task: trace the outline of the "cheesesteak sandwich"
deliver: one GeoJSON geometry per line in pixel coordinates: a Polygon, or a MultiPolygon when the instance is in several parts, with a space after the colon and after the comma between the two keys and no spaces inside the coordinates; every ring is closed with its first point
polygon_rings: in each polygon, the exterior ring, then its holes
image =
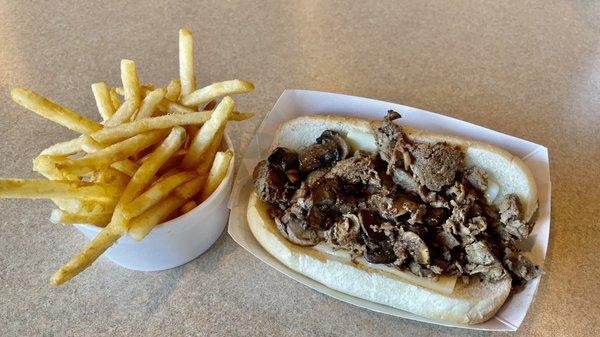
{"type": "Polygon", "coordinates": [[[283,124],[275,137],[274,148],[268,158],[257,165],[254,171],[254,193],[250,196],[247,216],[251,231],[265,249],[288,267],[338,291],[434,319],[453,323],[474,324],[490,319],[505,301],[512,290],[540,274],[539,267],[530,262],[517,247],[518,242],[528,237],[532,229],[537,208],[537,189],[531,172],[520,159],[497,147],[452,136],[435,134],[404,128],[394,122],[401,115],[391,110],[381,122],[335,116],[304,116],[283,124]]]}

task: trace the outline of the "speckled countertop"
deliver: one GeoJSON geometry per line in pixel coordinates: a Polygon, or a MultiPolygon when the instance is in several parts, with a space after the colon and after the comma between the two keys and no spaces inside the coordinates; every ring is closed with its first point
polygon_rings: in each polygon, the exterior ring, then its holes
{"type": "MultiPolygon", "coordinates": [[[[250,1],[187,2],[183,3],[110,1],[90,3],[0,1],[0,175],[10,177],[32,177],[31,158],[48,145],[71,138],[74,134],[19,107],[10,100],[8,88],[25,85],[86,115],[97,117],[89,84],[99,81],[118,84],[120,58],[136,59],[142,80],[162,84],[177,75],[177,29],[185,25],[195,32],[199,83],[235,78],[252,79],[258,89],[252,94],[236,99],[240,108],[257,113],[257,119],[231,127],[237,149],[241,152],[261,119],[285,88],[302,88],[338,92],[396,102],[438,112],[546,145],[550,150],[553,191],[552,227],[546,269],[535,301],[517,335],[555,336],[597,336],[600,311],[598,247],[600,154],[600,4],[590,1],[453,1],[425,5],[410,1],[353,2],[333,1],[258,2],[250,1]]],[[[331,299],[291,280],[248,254],[225,233],[205,255],[179,268],[149,274],[122,269],[104,258],[64,287],[52,288],[47,281],[54,271],[83,245],[86,239],[74,229],[49,223],[50,201],[1,200],[0,233],[0,336],[181,335],[245,335],[393,336],[503,335],[445,328],[377,314],[331,299]]]]}

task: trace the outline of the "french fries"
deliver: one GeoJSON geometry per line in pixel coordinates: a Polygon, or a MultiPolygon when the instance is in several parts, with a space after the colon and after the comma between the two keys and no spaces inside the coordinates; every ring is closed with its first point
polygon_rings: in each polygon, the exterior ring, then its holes
{"type": "Polygon", "coordinates": [[[99,82],[91,85],[91,86],[99,113],[104,121],[108,120],[115,112],[116,110],[113,106],[110,95],[110,91],[107,85],[103,82],[99,82]]]}
{"type": "Polygon", "coordinates": [[[210,111],[203,111],[187,114],[169,115],[147,118],[140,120],[122,124],[118,126],[110,128],[106,128],[90,134],[93,139],[100,143],[112,143],[116,141],[122,140],[135,135],[152,130],[173,128],[175,126],[195,124],[201,124],[208,120],[212,112],[210,111]]]}
{"type": "Polygon", "coordinates": [[[2,178],[0,181],[0,197],[7,198],[27,198],[32,199],[69,198],[75,198],[85,200],[91,200],[108,202],[119,196],[120,189],[108,184],[67,181],[30,179],[8,179],[2,178]]]}
{"type": "Polygon", "coordinates": [[[212,100],[217,98],[234,94],[246,93],[254,90],[254,85],[249,82],[236,79],[212,84],[208,86],[199,89],[189,94],[182,97],[180,103],[188,107],[197,106],[211,101],[212,100]]]}
{"type": "Polygon", "coordinates": [[[179,98],[181,91],[181,84],[180,80],[175,79],[170,81],[169,85],[167,87],[167,92],[165,96],[165,100],[166,99],[173,102],[177,102],[179,98]]]}
{"type": "Polygon", "coordinates": [[[185,96],[195,91],[196,81],[193,68],[193,45],[192,32],[186,29],[180,29],[179,34],[179,62],[181,89],[181,94],[185,96]]]}
{"type": "Polygon", "coordinates": [[[113,127],[130,120],[131,116],[133,116],[136,111],[139,102],[132,100],[126,100],[119,108],[105,123],[105,127],[113,127]]]}
{"type": "Polygon", "coordinates": [[[133,103],[137,109],[141,100],[142,96],[141,88],[137,73],[135,62],[124,58],[121,62],[121,78],[123,86],[125,100],[133,102],[133,103]]]}
{"type": "Polygon", "coordinates": [[[82,138],[78,137],[67,141],[58,143],[51,146],[45,149],[40,153],[41,155],[62,156],[69,156],[81,151],[82,143],[82,138]]]}
{"type": "Polygon", "coordinates": [[[203,187],[202,191],[200,195],[199,201],[202,202],[208,198],[217,188],[226,175],[233,155],[233,151],[229,150],[225,152],[217,152],[214,159],[211,169],[206,182],[203,187]]]}
{"type": "Polygon", "coordinates": [[[155,178],[155,174],[165,161],[175,153],[181,146],[185,139],[185,130],[181,127],[174,127],[169,135],[144,163],[139,168],[129,182],[120,198],[112,218],[110,224],[117,233],[123,234],[127,234],[127,222],[122,213],[123,208],[134,199],[140,195],[146,187],[148,187],[155,178]]]}
{"type": "Polygon", "coordinates": [[[49,217],[52,223],[93,225],[101,228],[95,238],[52,276],[50,282],[55,285],[63,284],[92,264],[103,252],[125,235],[141,241],[158,224],[191,211],[215,191],[228,172],[233,154],[232,150],[219,152],[227,122],[250,119],[254,114],[234,111],[234,101],[228,95],[250,92],[255,86],[250,82],[235,80],[216,83],[197,89],[194,61],[192,33],[183,28],[179,32],[179,76],[163,88],[150,84],[141,84],[134,61],[123,59],[120,65],[121,86],[110,86],[103,82],[93,83],[91,87],[101,123],[80,115],[26,88],[15,88],[10,92],[14,101],[29,110],[80,134],[78,137],[53,145],[43,150],[33,161],[33,170],[48,179],[12,179],[0,178],[0,198],[13,198],[50,199],[56,206],[49,217]]]}
{"type": "Polygon", "coordinates": [[[74,131],[81,133],[90,133],[101,129],[102,125],[87,118],[79,115],[65,107],[51,101],[36,93],[24,88],[13,88],[11,92],[12,99],[17,103],[27,109],[37,114],[61,125],[74,131]]]}
{"type": "Polygon", "coordinates": [[[169,195],[171,191],[180,185],[196,177],[196,173],[192,171],[186,171],[171,175],[153,185],[145,192],[139,196],[123,208],[123,216],[128,220],[141,214],[148,209],[158,203],[169,195]]]}
{"type": "Polygon", "coordinates": [[[60,209],[54,209],[51,214],[50,221],[57,224],[92,224],[101,227],[105,227],[109,222],[113,213],[98,213],[92,214],[70,213],[60,209]]]}
{"type": "Polygon", "coordinates": [[[79,174],[85,174],[89,172],[110,166],[112,163],[123,160],[136,153],[160,141],[165,133],[161,130],[156,130],[134,136],[121,142],[114,144],[95,152],[74,160],[67,160],[61,163],[57,164],[59,168],[66,170],[68,172],[79,174]]]}
{"type": "Polygon", "coordinates": [[[234,108],[234,101],[229,97],[225,97],[216,107],[210,119],[204,124],[191,143],[187,153],[182,162],[183,168],[191,168],[197,165],[201,161],[201,157],[211,144],[211,141],[217,133],[225,124],[229,118],[234,108]]]}
{"type": "Polygon", "coordinates": [[[152,115],[161,101],[162,101],[166,94],[166,89],[162,88],[151,91],[145,97],[139,110],[134,119],[135,120],[140,120],[145,118],[152,117],[152,115]]]}

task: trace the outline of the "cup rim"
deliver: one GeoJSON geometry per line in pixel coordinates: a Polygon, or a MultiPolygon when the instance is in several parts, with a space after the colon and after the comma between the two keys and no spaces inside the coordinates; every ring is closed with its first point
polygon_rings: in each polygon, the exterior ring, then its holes
{"type": "MultiPolygon", "coordinates": [[[[235,151],[230,162],[227,173],[215,191],[204,201],[188,212],[168,221],[160,223],[153,228],[149,234],[150,235],[163,231],[175,223],[182,221],[203,211],[209,207],[208,205],[212,205],[213,201],[222,194],[227,192],[226,190],[227,182],[232,179],[233,173],[235,166],[235,151]]],[[[99,232],[106,227],[101,227],[91,224],[77,224],[95,232],[99,232]]],[[[227,149],[234,150],[233,144],[228,133],[224,132],[224,139],[227,149]]]]}

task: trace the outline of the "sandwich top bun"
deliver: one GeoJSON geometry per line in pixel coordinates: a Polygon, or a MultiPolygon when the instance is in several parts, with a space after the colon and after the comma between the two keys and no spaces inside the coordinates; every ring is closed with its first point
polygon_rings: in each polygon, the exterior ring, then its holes
{"type": "MultiPolygon", "coordinates": [[[[472,277],[468,284],[458,280],[451,292],[440,291],[428,285],[405,277],[399,272],[370,264],[363,260],[354,260],[339,254],[333,254],[320,244],[313,247],[304,247],[293,244],[279,233],[273,220],[267,213],[268,206],[253,193],[249,197],[247,216],[250,229],[258,241],[266,250],[289,268],[305,275],[333,289],[364,299],[410,312],[430,319],[463,324],[476,324],[491,318],[503,304],[511,291],[511,279],[507,277],[496,282],[484,282],[472,277]]],[[[405,128],[405,133],[409,140],[424,143],[445,142],[459,147],[465,152],[465,163],[469,166],[475,165],[484,169],[496,186],[493,194],[515,194],[519,197],[523,220],[531,222],[537,207],[537,191],[532,174],[521,160],[504,150],[484,143],[471,141],[456,137],[405,128]]],[[[302,117],[283,123],[276,134],[273,145],[298,150],[310,145],[324,130],[333,130],[345,135],[357,133],[367,137],[373,134],[371,126],[373,121],[345,117],[320,115],[302,117]]],[[[369,141],[359,141],[354,147],[371,148],[369,141]]]]}

